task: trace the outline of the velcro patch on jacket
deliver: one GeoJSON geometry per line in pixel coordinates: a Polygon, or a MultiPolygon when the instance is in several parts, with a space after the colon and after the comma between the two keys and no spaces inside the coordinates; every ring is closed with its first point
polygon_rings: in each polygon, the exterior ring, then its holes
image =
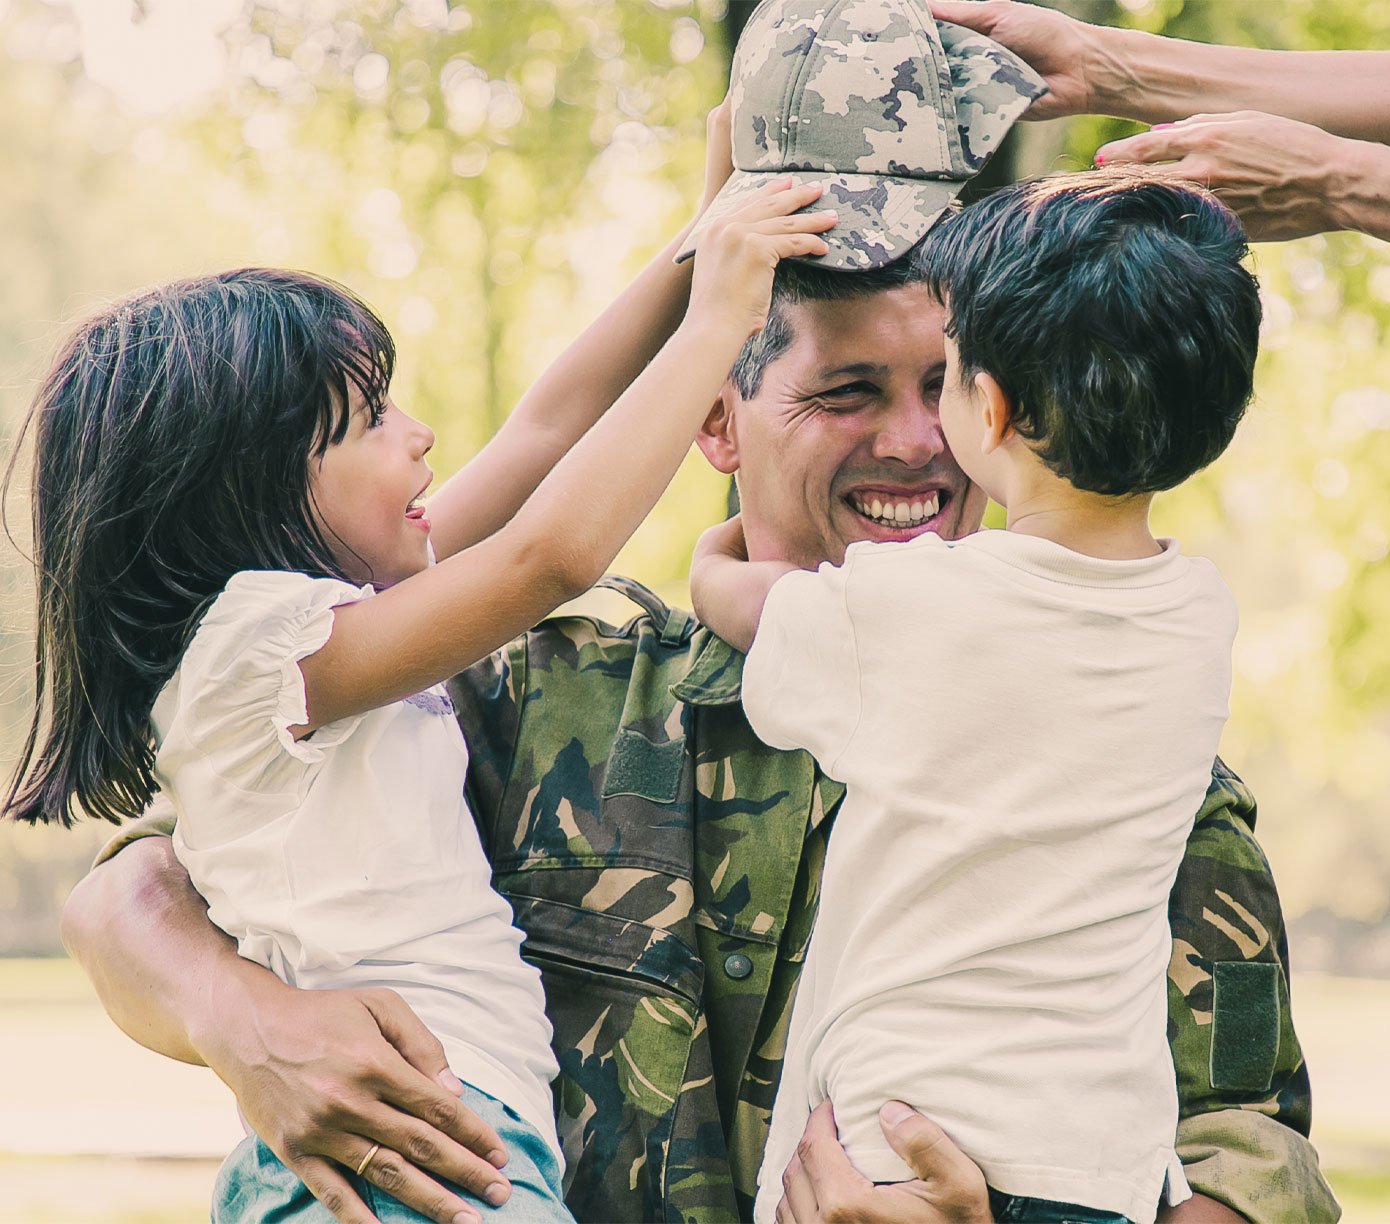
{"type": "Polygon", "coordinates": [[[615,740],[608,761],[602,797],[629,794],[660,803],[672,803],[679,797],[685,747],[684,737],[660,743],[654,742],[631,728],[621,728],[615,740]]]}
{"type": "Polygon", "coordinates": [[[1270,962],[1239,961],[1215,963],[1213,1012],[1210,1060],[1210,1081],[1213,1088],[1264,1093],[1270,1087],[1278,1054],[1281,1022],[1280,965],[1270,962]]]}

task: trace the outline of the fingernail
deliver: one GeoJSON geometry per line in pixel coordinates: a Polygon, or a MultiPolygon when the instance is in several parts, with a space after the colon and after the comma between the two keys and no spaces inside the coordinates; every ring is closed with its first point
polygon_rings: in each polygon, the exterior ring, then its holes
{"type": "Polygon", "coordinates": [[[469,1210],[460,1210],[453,1218],[452,1224],[481,1224],[481,1216],[476,1213],[469,1210]]]}
{"type": "Polygon", "coordinates": [[[500,1169],[508,1163],[509,1156],[506,1150],[502,1148],[498,1148],[491,1151],[487,1156],[487,1160],[495,1167],[500,1169]]]}
{"type": "Polygon", "coordinates": [[[838,212],[835,210],[822,210],[822,215],[831,219],[838,220],[838,212]]]}
{"type": "Polygon", "coordinates": [[[1177,126],[1173,123],[1162,123],[1158,124],[1152,125],[1151,130],[1165,130],[1177,126]]]}
{"type": "Polygon", "coordinates": [[[1105,164],[1106,159],[1103,155],[1098,153],[1093,160],[1097,166],[1105,164]]]}
{"type": "Polygon", "coordinates": [[[455,1074],[447,1068],[438,1074],[437,1080],[445,1089],[456,1095],[460,1095],[463,1091],[464,1086],[455,1074]]]}
{"type": "Polygon", "coordinates": [[[506,1202],[510,1196],[511,1188],[507,1183],[497,1182],[488,1187],[484,1193],[485,1200],[493,1206],[500,1206],[506,1202]]]}
{"type": "Polygon", "coordinates": [[[895,1128],[910,1117],[914,1111],[904,1103],[896,1101],[891,1101],[884,1105],[880,1111],[880,1118],[890,1127],[895,1128]]]}

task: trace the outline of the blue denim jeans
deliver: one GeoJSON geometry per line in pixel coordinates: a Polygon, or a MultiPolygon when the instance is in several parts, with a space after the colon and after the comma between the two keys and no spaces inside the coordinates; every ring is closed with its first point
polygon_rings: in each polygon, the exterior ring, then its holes
{"type": "MultiPolygon", "coordinates": [[[[550,1147],[538,1132],[505,1104],[466,1084],[460,1100],[497,1131],[510,1156],[503,1172],[513,1186],[511,1197],[500,1207],[493,1207],[453,1185],[450,1189],[477,1209],[485,1221],[500,1224],[575,1224],[572,1216],[564,1205],[559,1166],[550,1147]]],[[[224,1161],[216,1182],[211,1213],[212,1224],[334,1224],[333,1217],[260,1139],[249,1137],[224,1161]]],[[[382,1224],[430,1224],[426,1218],[349,1171],[347,1179],[382,1224]]]]}
{"type": "Polygon", "coordinates": [[[1088,1207],[1042,1199],[1005,1194],[990,1187],[988,1191],[991,1209],[996,1224],[1132,1224],[1127,1217],[1088,1207]]]}

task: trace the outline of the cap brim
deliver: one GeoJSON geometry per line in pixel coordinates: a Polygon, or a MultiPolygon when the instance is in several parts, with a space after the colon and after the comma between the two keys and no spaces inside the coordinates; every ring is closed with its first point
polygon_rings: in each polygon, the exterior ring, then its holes
{"type": "Polygon", "coordinates": [[[863,270],[880,267],[902,256],[916,244],[966,186],[968,180],[894,177],[860,173],[843,174],[821,171],[735,171],[692,230],[676,259],[677,263],[695,254],[702,234],[712,222],[737,208],[751,193],[773,181],[790,179],[793,184],[824,183],[824,195],[801,211],[835,210],[839,216],[834,228],[821,234],[830,251],[822,257],[802,257],[817,265],[848,270],[863,270]]]}

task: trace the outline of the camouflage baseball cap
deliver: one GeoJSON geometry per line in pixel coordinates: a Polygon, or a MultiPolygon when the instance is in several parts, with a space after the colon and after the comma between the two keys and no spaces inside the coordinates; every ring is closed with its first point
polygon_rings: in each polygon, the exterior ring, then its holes
{"type": "Polygon", "coordinates": [[[836,228],[823,235],[830,249],[818,263],[845,269],[878,268],[903,254],[920,239],[998,147],[1009,127],[1047,87],[1029,66],[1001,45],[962,27],[935,21],[923,0],[764,0],[747,22],[735,55],[731,86],[734,172],[688,239],[677,260],[693,255],[704,227],[769,180],[790,177],[795,183],[823,181],[827,191],[809,210],[833,208],[840,214],[836,228]]]}

